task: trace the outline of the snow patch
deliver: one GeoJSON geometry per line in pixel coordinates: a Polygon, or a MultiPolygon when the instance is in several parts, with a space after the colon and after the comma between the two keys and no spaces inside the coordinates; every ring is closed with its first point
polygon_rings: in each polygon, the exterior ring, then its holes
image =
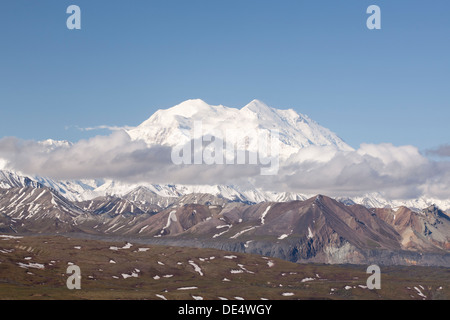
{"type": "Polygon", "coordinates": [[[313,238],[313,234],[309,226],[308,229],[308,233],[307,237],[308,239],[312,239],[313,238]]]}
{"type": "Polygon", "coordinates": [[[21,263],[20,262],[18,263],[19,267],[24,268],[30,268],[39,269],[43,269],[46,267],[42,264],[36,263],[29,263],[27,264],[21,263]]]}
{"type": "MultiPolygon", "coordinates": [[[[419,288],[415,287],[414,288],[417,292],[417,294],[425,299],[426,297],[427,299],[427,296],[423,294],[419,288]]],[[[422,285],[421,288],[423,289],[422,285]]]]}
{"type": "Polygon", "coordinates": [[[164,230],[165,230],[170,227],[172,221],[173,222],[177,222],[177,220],[176,211],[174,210],[175,211],[171,211],[169,214],[166,225],[163,229],[164,230]]]}
{"type": "Polygon", "coordinates": [[[193,286],[191,287],[183,287],[176,289],[180,291],[191,290],[195,290],[199,288],[194,286],[193,286]]]}
{"type": "Polygon", "coordinates": [[[2,235],[0,235],[0,238],[9,239],[20,239],[24,237],[18,236],[2,235]]]}
{"type": "Polygon", "coordinates": [[[284,297],[290,296],[294,296],[294,293],[288,292],[286,293],[282,293],[282,296],[286,296],[284,297]]]}
{"type": "Polygon", "coordinates": [[[189,264],[194,267],[194,270],[202,276],[204,275],[201,268],[196,264],[192,261],[189,261],[189,264]]]}
{"type": "Polygon", "coordinates": [[[243,273],[245,272],[242,270],[237,270],[233,269],[229,272],[232,274],[236,274],[243,273]]]}
{"type": "Polygon", "coordinates": [[[264,225],[265,223],[265,218],[267,214],[271,208],[270,204],[263,213],[261,217],[261,224],[264,225]]]}
{"type": "Polygon", "coordinates": [[[239,232],[230,238],[231,239],[235,239],[244,233],[248,232],[255,229],[257,227],[252,227],[245,229],[239,232]]]}
{"type": "Polygon", "coordinates": [[[123,249],[130,249],[133,245],[130,243],[126,243],[126,245],[121,248],[123,249]]]}

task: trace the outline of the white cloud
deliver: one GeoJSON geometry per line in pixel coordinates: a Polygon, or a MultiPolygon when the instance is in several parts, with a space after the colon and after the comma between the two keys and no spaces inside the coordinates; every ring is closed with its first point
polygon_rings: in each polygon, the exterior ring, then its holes
{"type": "Polygon", "coordinates": [[[116,131],[107,136],[98,136],[69,145],[64,144],[60,145],[56,144],[49,145],[39,142],[22,140],[11,137],[0,139],[0,158],[7,162],[6,169],[19,171],[28,175],[36,175],[65,180],[76,179],[109,178],[129,182],[175,183],[192,184],[215,181],[218,185],[234,179],[245,179],[250,176],[259,174],[258,168],[254,166],[220,166],[192,165],[178,166],[171,163],[171,148],[162,146],[149,147],[144,141],[131,139],[125,131],[116,131]]]}
{"type": "Polygon", "coordinates": [[[77,126],[76,128],[81,131],[93,131],[100,130],[119,131],[124,131],[133,129],[136,127],[128,126],[116,126],[102,125],[98,125],[98,126],[83,128],[81,128],[77,126]]]}
{"type": "Polygon", "coordinates": [[[4,170],[7,166],[8,162],[5,160],[0,158],[0,170],[4,170]]]}
{"type": "Polygon", "coordinates": [[[0,139],[0,160],[0,168],[5,165],[9,169],[17,170],[30,175],[37,175],[62,179],[108,178],[126,182],[139,183],[139,182],[185,184],[225,184],[244,185],[250,182],[266,190],[299,192],[310,194],[320,193],[332,196],[358,196],[371,192],[379,192],[392,199],[408,199],[425,195],[445,199],[449,198],[446,192],[450,187],[450,163],[432,161],[420,154],[417,148],[412,146],[397,147],[391,144],[362,144],[358,150],[344,152],[328,147],[310,147],[301,149],[284,163],[281,163],[278,175],[272,176],[261,176],[259,167],[252,165],[190,165],[178,166],[171,163],[171,148],[161,146],[149,147],[144,141],[133,141],[125,131],[115,131],[107,136],[98,136],[69,145],[51,144],[51,148],[42,143],[11,138],[0,139]]]}
{"type": "Polygon", "coordinates": [[[391,144],[363,144],[358,150],[347,152],[331,151],[327,148],[323,148],[324,154],[319,156],[317,162],[314,157],[318,152],[318,147],[311,148],[311,152],[308,156],[309,148],[304,149],[292,156],[297,161],[289,161],[288,166],[281,166],[280,173],[272,182],[272,187],[276,187],[280,190],[301,192],[313,194],[322,193],[333,196],[358,196],[371,192],[382,192],[387,198],[396,199],[406,199],[418,197],[422,195],[445,196],[442,190],[450,186],[450,168],[448,163],[442,162],[438,163],[431,161],[420,154],[417,148],[412,146],[406,146],[396,147],[391,144]]]}

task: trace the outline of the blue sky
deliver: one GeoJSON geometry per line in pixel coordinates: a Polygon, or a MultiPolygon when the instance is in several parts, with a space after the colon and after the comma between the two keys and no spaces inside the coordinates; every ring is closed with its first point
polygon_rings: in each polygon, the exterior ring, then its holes
{"type": "Polygon", "coordinates": [[[10,136],[38,140],[50,138],[74,141],[104,132],[82,132],[75,127],[138,125],[159,108],[166,108],[190,98],[200,98],[211,104],[220,104],[239,108],[256,98],[276,108],[292,108],[307,115],[333,131],[355,148],[364,143],[390,142],[396,145],[414,145],[423,150],[449,143],[448,124],[450,117],[450,3],[444,0],[422,1],[347,0],[343,1],[192,0],[132,0],[60,1],[3,0],[0,5],[0,137],[10,136]],[[82,30],[69,31],[66,27],[66,8],[73,3],[82,9],[82,30]],[[382,12],[382,29],[371,31],[366,28],[366,8],[372,4],[380,5],[382,12]]]}

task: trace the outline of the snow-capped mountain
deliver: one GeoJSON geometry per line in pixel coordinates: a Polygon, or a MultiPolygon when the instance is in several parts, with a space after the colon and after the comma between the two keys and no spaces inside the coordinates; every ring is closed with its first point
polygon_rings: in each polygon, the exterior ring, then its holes
{"type": "Polygon", "coordinates": [[[66,180],[62,181],[38,176],[33,176],[32,179],[45,186],[51,188],[55,190],[71,201],[78,201],[89,200],[102,195],[101,191],[95,190],[105,184],[103,180],[66,180]]]}
{"type": "Polygon", "coordinates": [[[0,170],[0,189],[6,189],[18,187],[28,187],[39,188],[41,185],[35,180],[33,180],[25,176],[12,172],[0,170]]]}
{"type": "Polygon", "coordinates": [[[15,187],[7,189],[0,189],[0,206],[2,213],[0,216],[0,230],[6,231],[21,232],[32,230],[43,233],[48,232],[64,232],[77,230],[77,219],[83,220],[89,217],[77,206],[53,190],[46,187],[37,188],[36,187],[15,187]],[[40,222],[45,220],[45,224],[40,222]],[[24,228],[25,222],[27,226],[24,228]]]}
{"type": "MultiPolygon", "coordinates": [[[[40,177],[27,177],[17,173],[0,170],[0,189],[5,189],[21,187],[31,187],[35,188],[48,187],[55,190],[71,201],[88,201],[98,197],[107,196],[125,197],[135,199],[137,197],[141,198],[144,190],[146,194],[144,198],[151,204],[155,204],[163,207],[171,203],[177,198],[191,194],[208,194],[233,201],[248,203],[275,202],[285,202],[297,200],[306,200],[313,195],[290,192],[274,192],[255,188],[242,190],[237,186],[205,185],[161,185],[148,183],[142,184],[130,184],[109,180],[57,181],[52,179],[40,177]]],[[[380,193],[373,193],[355,197],[337,197],[336,200],[348,205],[359,204],[369,208],[393,208],[406,207],[418,212],[425,208],[435,205],[448,212],[450,211],[450,200],[444,200],[421,197],[417,199],[403,200],[389,200],[380,193]]]]}
{"type": "MultiPolygon", "coordinates": [[[[30,176],[5,170],[0,158],[0,233],[86,233],[91,235],[141,238],[171,245],[214,247],[231,251],[241,251],[277,257],[295,262],[411,264],[449,266],[450,217],[444,211],[450,211],[450,200],[440,200],[422,197],[414,200],[388,200],[382,192],[363,194],[350,198],[329,198],[325,196],[288,192],[276,192],[259,187],[256,180],[250,180],[244,185],[219,185],[211,179],[211,184],[157,184],[151,181],[132,183],[112,179],[60,180],[37,176],[30,176]]],[[[135,143],[143,147],[162,146],[175,147],[220,132],[224,138],[236,141],[244,137],[258,140],[258,134],[278,131],[280,167],[298,166],[303,161],[316,160],[320,162],[334,152],[348,154],[355,151],[336,135],[307,117],[292,110],[273,109],[256,99],[242,109],[209,105],[201,100],[189,100],[169,109],[160,110],[136,128],[126,131],[133,141],[123,133],[126,144],[135,143]],[[201,130],[196,129],[201,121],[201,130]]],[[[44,155],[77,146],[66,141],[47,140],[38,143],[43,147],[44,155]]],[[[245,143],[245,151],[255,152],[255,145],[245,143]]]]}
{"type": "Polygon", "coordinates": [[[402,207],[406,207],[417,212],[419,212],[425,208],[435,205],[442,209],[446,211],[450,211],[450,200],[444,200],[432,198],[422,197],[416,199],[402,200],[390,200],[385,198],[382,194],[378,193],[371,193],[362,196],[349,198],[338,197],[337,200],[343,203],[348,205],[355,204],[359,204],[364,206],[368,208],[389,208],[396,209],[402,207]]]}
{"type": "Polygon", "coordinates": [[[43,146],[47,147],[49,151],[53,150],[57,148],[66,147],[66,148],[72,146],[73,144],[74,143],[64,140],[60,140],[46,139],[48,140],[39,141],[38,143],[43,146]]]}
{"type": "MultiPolygon", "coordinates": [[[[309,147],[321,147],[321,154],[316,151],[311,153],[315,160],[335,151],[350,151],[354,150],[335,134],[317,123],[305,115],[300,114],[291,109],[283,110],[272,108],[260,101],[254,100],[241,109],[210,105],[200,99],[186,101],[166,110],[159,110],[137,127],[126,131],[133,140],[144,140],[149,146],[160,145],[172,147],[209,134],[213,135],[218,132],[233,140],[245,137],[255,138],[260,132],[279,131],[280,160],[294,165],[298,159],[294,155],[301,149],[305,150],[309,147]],[[195,130],[195,125],[201,121],[202,130],[195,130]]],[[[209,194],[226,199],[248,203],[273,202],[285,202],[295,200],[304,200],[314,195],[310,194],[283,192],[275,192],[261,189],[249,183],[245,186],[229,185],[190,185],[156,184],[151,181],[133,184],[108,179],[94,180],[58,180],[37,176],[28,177],[18,172],[4,171],[5,162],[0,158],[0,188],[30,187],[45,186],[53,189],[71,201],[85,201],[104,196],[113,196],[122,197],[144,187],[152,195],[154,203],[167,203],[166,199],[175,198],[194,193],[209,194]]],[[[372,193],[350,198],[337,198],[345,204],[357,203],[372,208],[406,206],[417,211],[435,204],[445,210],[450,210],[450,200],[443,200],[424,198],[409,200],[390,201],[380,193],[372,193]]],[[[39,143],[50,151],[60,148],[70,148],[73,144],[67,141],[57,141],[49,139],[39,143]]],[[[248,151],[253,151],[249,145],[248,151]]]]}
{"type": "Polygon", "coordinates": [[[123,196],[138,192],[142,192],[143,189],[161,198],[176,198],[191,194],[208,194],[233,201],[249,203],[256,203],[268,201],[283,201],[302,200],[307,199],[307,195],[285,192],[276,192],[266,191],[256,188],[241,190],[240,186],[208,185],[162,185],[147,183],[133,184],[123,183],[116,181],[108,180],[101,186],[93,190],[93,193],[98,195],[123,196]]]}
{"type": "MultiPolygon", "coordinates": [[[[281,110],[270,107],[258,100],[254,100],[241,109],[231,108],[220,105],[213,107],[200,99],[186,101],[167,110],[159,110],[147,120],[137,127],[126,132],[135,140],[143,140],[149,145],[161,145],[172,146],[187,143],[192,139],[197,139],[208,134],[215,135],[218,131],[225,137],[237,142],[242,136],[257,140],[259,134],[265,134],[275,130],[279,132],[280,150],[280,159],[284,160],[301,148],[312,146],[333,146],[338,150],[347,151],[354,150],[334,133],[320,125],[305,115],[299,114],[293,110],[281,110]],[[194,130],[194,125],[201,121],[202,130],[194,130]]],[[[248,151],[256,151],[250,145],[248,151]]]]}

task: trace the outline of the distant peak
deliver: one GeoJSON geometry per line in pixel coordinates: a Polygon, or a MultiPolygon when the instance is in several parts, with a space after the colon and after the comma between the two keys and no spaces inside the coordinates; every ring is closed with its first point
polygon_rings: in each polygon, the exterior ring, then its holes
{"type": "Polygon", "coordinates": [[[256,100],[253,100],[242,109],[243,110],[248,110],[254,112],[271,111],[273,111],[273,109],[263,102],[259,100],[255,99],[256,100]]]}
{"type": "Polygon", "coordinates": [[[183,102],[181,103],[193,103],[208,104],[205,101],[199,98],[194,98],[196,99],[190,99],[186,100],[183,102]]]}
{"type": "Polygon", "coordinates": [[[174,108],[181,107],[190,107],[194,108],[209,107],[209,103],[208,105],[204,100],[200,99],[191,99],[184,101],[174,107],[174,108]]]}
{"type": "Polygon", "coordinates": [[[314,201],[317,203],[321,204],[324,198],[324,196],[320,194],[316,196],[314,201]]]}
{"type": "Polygon", "coordinates": [[[198,112],[205,110],[207,110],[211,108],[211,106],[201,99],[190,99],[185,101],[184,101],[167,110],[163,110],[164,112],[168,112],[169,114],[178,115],[186,117],[190,117],[197,113],[198,112]]]}
{"type": "Polygon", "coordinates": [[[47,147],[51,149],[55,149],[61,147],[70,147],[74,144],[73,143],[65,140],[60,140],[46,139],[48,140],[38,141],[38,143],[42,146],[47,147]]]}
{"type": "Polygon", "coordinates": [[[268,106],[262,101],[257,99],[253,99],[249,104],[254,104],[268,106]]]}

